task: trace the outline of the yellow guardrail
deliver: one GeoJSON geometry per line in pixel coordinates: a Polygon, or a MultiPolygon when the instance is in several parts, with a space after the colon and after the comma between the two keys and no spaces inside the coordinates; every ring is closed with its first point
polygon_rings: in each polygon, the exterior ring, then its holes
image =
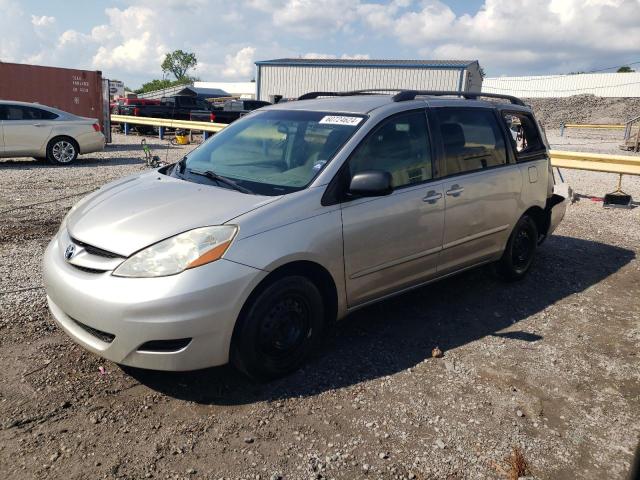
{"type": "Polygon", "coordinates": [[[626,125],[624,124],[564,124],[564,128],[572,128],[593,129],[625,129],[626,125]]]}
{"type": "Polygon", "coordinates": [[[550,154],[552,166],[560,168],[576,169],[612,173],[621,174],[640,175],[640,156],[601,154],[594,153],[567,151],[550,150],[550,154]]]}
{"type": "MultiPolygon", "coordinates": [[[[615,155],[555,150],[550,150],[550,154],[552,166],[560,168],[576,169],[621,174],[640,175],[640,157],[625,155],[615,155]]],[[[197,130],[209,132],[217,132],[225,128],[226,124],[155,118],[118,115],[111,115],[112,122],[134,124],[190,130],[197,130]]]]}
{"type": "Polygon", "coordinates": [[[146,117],[142,117],[123,115],[118,115],[112,114],[110,117],[112,122],[121,123],[140,125],[182,129],[189,130],[195,130],[211,132],[218,132],[227,126],[226,124],[207,122],[199,122],[183,120],[178,120],[146,117]]]}

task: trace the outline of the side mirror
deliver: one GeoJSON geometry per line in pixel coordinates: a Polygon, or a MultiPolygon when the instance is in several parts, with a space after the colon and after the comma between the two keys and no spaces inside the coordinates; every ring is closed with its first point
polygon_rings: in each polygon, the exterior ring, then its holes
{"type": "Polygon", "coordinates": [[[382,196],[391,194],[393,190],[392,183],[392,177],[389,172],[377,170],[360,171],[354,175],[351,180],[349,189],[349,193],[357,196],[368,197],[382,196]]]}

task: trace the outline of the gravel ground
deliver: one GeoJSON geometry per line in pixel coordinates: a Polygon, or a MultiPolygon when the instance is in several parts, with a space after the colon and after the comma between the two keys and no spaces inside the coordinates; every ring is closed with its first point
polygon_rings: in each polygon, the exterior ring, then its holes
{"type": "Polygon", "coordinates": [[[535,110],[537,118],[547,127],[559,127],[561,122],[567,123],[588,123],[602,124],[623,123],[630,119],[640,115],[640,98],[600,97],[589,94],[557,98],[529,98],[523,100],[535,110]]]}
{"type": "MultiPolygon", "coordinates": [[[[121,368],[82,350],[53,325],[40,284],[40,263],[43,250],[68,208],[86,192],[116,178],[143,170],[139,138],[118,136],[105,152],[84,157],[73,167],[57,168],[30,160],[0,161],[0,473],[3,478],[92,479],[96,478],[311,479],[485,479],[517,478],[507,457],[517,449],[529,466],[529,474],[536,479],[624,479],[640,432],[640,301],[640,210],[607,209],[586,196],[601,196],[615,187],[616,176],[564,170],[565,177],[580,195],[556,233],[542,246],[534,269],[522,283],[505,285],[481,268],[356,312],[331,330],[321,351],[302,372],[268,384],[253,384],[226,367],[188,373],[159,373],[121,368]],[[444,352],[443,358],[431,358],[436,345],[444,352]]],[[[575,132],[560,139],[547,132],[554,148],[618,151],[601,137],[575,132]]],[[[192,147],[170,147],[149,139],[154,152],[174,162],[192,147]]],[[[640,179],[625,177],[624,188],[640,200],[640,179]]]]}

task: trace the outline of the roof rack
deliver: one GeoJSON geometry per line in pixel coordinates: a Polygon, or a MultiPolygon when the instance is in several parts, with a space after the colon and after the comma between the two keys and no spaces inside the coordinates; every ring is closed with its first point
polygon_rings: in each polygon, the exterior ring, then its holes
{"type": "Polygon", "coordinates": [[[364,89],[360,90],[337,92],[326,92],[322,91],[310,92],[302,95],[296,100],[302,100],[315,99],[319,97],[336,97],[347,96],[364,95],[379,94],[383,93],[388,92],[398,91],[398,89],[364,89]]]}
{"type": "Polygon", "coordinates": [[[392,92],[398,92],[391,98],[395,102],[414,100],[418,96],[453,96],[462,97],[468,99],[476,99],[479,97],[504,99],[509,100],[511,104],[527,106],[522,100],[514,96],[493,93],[473,92],[446,91],[428,90],[380,89],[366,89],[361,90],[338,92],[311,92],[301,95],[297,100],[303,100],[314,99],[320,97],[335,97],[378,94],[392,92]]]}
{"type": "Polygon", "coordinates": [[[403,90],[393,96],[393,101],[397,102],[411,100],[415,99],[416,96],[456,96],[468,99],[476,99],[479,97],[492,98],[496,98],[508,100],[513,104],[524,106],[526,106],[522,100],[514,96],[494,93],[474,92],[444,91],[424,90],[403,90]]]}

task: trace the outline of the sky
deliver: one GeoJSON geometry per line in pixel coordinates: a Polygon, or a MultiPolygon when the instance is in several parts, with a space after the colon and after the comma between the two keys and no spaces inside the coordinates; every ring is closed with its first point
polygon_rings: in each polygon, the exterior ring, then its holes
{"type": "Polygon", "coordinates": [[[640,0],[393,0],[388,2],[367,0],[0,0],[0,61],[100,70],[105,77],[124,81],[128,87],[135,88],[154,78],[162,78],[161,64],[165,54],[177,48],[195,53],[199,63],[194,75],[205,81],[248,81],[255,77],[254,61],[288,57],[329,58],[446,59],[478,60],[488,76],[553,74],[592,70],[640,61],[640,0]]]}

